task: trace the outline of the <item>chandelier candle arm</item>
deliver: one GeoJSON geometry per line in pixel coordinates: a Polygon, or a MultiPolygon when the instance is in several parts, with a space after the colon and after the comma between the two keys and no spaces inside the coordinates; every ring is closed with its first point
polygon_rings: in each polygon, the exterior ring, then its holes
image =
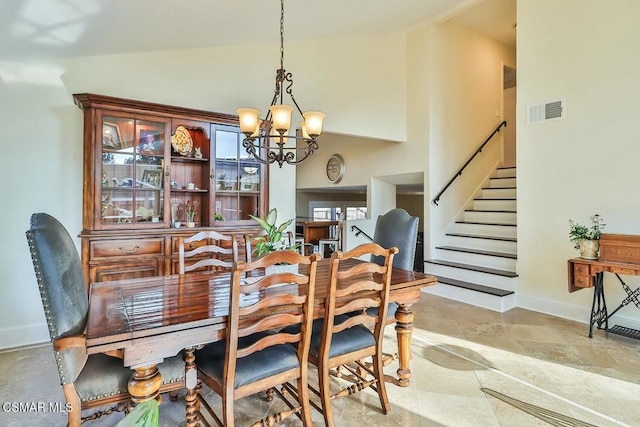
{"type": "Polygon", "coordinates": [[[245,135],[242,146],[259,162],[265,164],[278,163],[281,168],[284,163],[297,164],[302,162],[319,148],[317,139],[321,134],[325,114],[318,111],[310,111],[302,112],[293,94],[293,83],[292,74],[286,71],[284,67],[284,0],[281,0],[280,27],[280,68],[276,71],[275,92],[266,116],[263,120],[259,118],[260,110],[253,108],[237,108],[241,132],[245,135]],[[297,111],[304,120],[300,122],[301,136],[289,134],[294,106],[286,105],[283,100],[285,91],[290,98],[297,111]],[[298,141],[303,141],[303,145],[298,147],[298,141]],[[290,141],[295,144],[284,147],[290,141]]]}

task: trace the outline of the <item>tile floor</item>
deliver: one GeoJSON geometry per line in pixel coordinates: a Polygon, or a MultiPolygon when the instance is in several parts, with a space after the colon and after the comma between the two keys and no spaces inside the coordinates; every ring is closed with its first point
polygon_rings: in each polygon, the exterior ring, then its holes
{"type": "MultiPolygon", "coordinates": [[[[640,426],[640,341],[596,331],[592,340],[588,338],[586,325],[520,309],[501,314],[430,295],[423,295],[421,302],[414,306],[415,314],[411,386],[403,389],[389,384],[388,391],[393,410],[386,416],[381,413],[377,397],[369,391],[334,402],[334,419],[337,426],[431,426],[625,426],[640,426]]],[[[40,402],[64,402],[50,347],[41,346],[29,349],[0,353],[0,403],[17,401],[40,402]]],[[[0,426],[63,426],[67,417],[61,413],[9,413],[0,408],[0,426]]],[[[271,406],[258,397],[245,399],[237,408],[236,425],[245,425],[260,418],[271,406]]],[[[184,401],[172,402],[165,398],[160,408],[161,427],[184,425],[184,401]]],[[[122,414],[115,414],[84,425],[94,427],[111,426],[121,419],[122,414]]],[[[395,345],[395,334],[389,326],[387,347],[392,350],[395,345]]],[[[281,425],[301,425],[296,417],[292,417],[281,425]]],[[[321,416],[313,411],[314,425],[323,425],[321,416]]],[[[388,372],[394,372],[396,367],[391,365],[388,372]]],[[[275,398],[273,405],[282,404],[275,398]]],[[[209,398],[216,403],[211,393],[209,398]]]]}

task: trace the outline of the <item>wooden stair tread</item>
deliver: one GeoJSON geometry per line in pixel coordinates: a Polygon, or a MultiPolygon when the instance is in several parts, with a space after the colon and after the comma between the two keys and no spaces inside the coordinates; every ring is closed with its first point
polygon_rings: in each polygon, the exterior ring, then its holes
{"type": "Polygon", "coordinates": [[[442,260],[436,259],[431,259],[424,261],[427,263],[462,269],[490,274],[496,275],[500,276],[513,278],[518,276],[516,272],[483,267],[478,265],[466,264],[442,260]]]}
{"type": "Polygon", "coordinates": [[[518,224],[500,223],[487,223],[483,222],[465,221],[456,221],[456,224],[465,224],[482,225],[499,226],[516,227],[517,225],[518,224]]]}
{"type": "Polygon", "coordinates": [[[513,237],[490,236],[486,235],[480,235],[460,233],[446,233],[447,236],[459,237],[470,238],[482,239],[502,241],[515,242],[517,242],[517,238],[513,237]]]}
{"type": "Polygon", "coordinates": [[[481,189],[484,190],[498,190],[511,189],[515,189],[518,187],[485,187],[481,189]]]}
{"type": "Polygon", "coordinates": [[[513,210],[492,210],[466,209],[465,212],[477,212],[496,213],[517,213],[517,211],[513,210]]]}
{"type": "Polygon", "coordinates": [[[514,198],[474,198],[474,201],[515,201],[518,199],[514,198]]]}
{"type": "Polygon", "coordinates": [[[447,246],[437,246],[436,249],[448,250],[453,251],[474,254],[490,256],[506,258],[513,259],[517,259],[517,254],[510,253],[489,251],[477,249],[459,247],[447,246]]]}
{"type": "Polygon", "coordinates": [[[515,292],[487,286],[445,277],[438,276],[438,282],[440,283],[458,287],[479,292],[500,297],[503,297],[514,294],[515,292]]]}

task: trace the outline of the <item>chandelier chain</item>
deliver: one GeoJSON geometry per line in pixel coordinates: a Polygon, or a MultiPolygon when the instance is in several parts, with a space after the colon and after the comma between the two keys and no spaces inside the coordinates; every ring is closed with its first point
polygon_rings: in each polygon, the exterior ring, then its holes
{"type": "Polygon", "coordinates": [[[281,6],[280,27],[280,68],[284,70],[284,0],[281,0],[281,6]]]}
{"type": "Polygon", "coordinates": [[[323,112],[311,111],[303,112],[297,102],[293,94],[293,80],[292,73],[287,72],[284,68],[284,0],[281,0],[280,29],[280,67],[276,72],[274,95],[264,120],[258,119],[259,111],[253,108],[244,108],[238,109],[240,124],[245,137],[242,143],[247,152],[260,163],[265,164],[277,163],[281,168],[284,163],[295,165],[300,163],[315,152],[319,147],[317,140],[322,131],[322,122],[325,116],[323,112]],[[301,135],[289,135],[292,106],[284,104],[284,92],[288,94],[296,109],[303,119],[301,123],[301,135]],[[276,110],[278,114],[278,127],[274,128],[277,133],[273,133],[272,127],[276,121],[276,110]],[[289,141],[293,141],[292,146],[284,146],[289,141]],[[304,146],[298,146],[297,141],[303,142],[304,146]]]}

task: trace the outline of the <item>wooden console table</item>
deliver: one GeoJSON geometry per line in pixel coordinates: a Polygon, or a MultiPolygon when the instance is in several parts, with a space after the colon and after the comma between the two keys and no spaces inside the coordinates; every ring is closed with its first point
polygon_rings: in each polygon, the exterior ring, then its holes
{"type": "Polygon", "coordinates": [[[640,275],[640,236],[635,235],[603,234],[600,240],[600,254],[598,260],[590,260],[579,258],[569,259],[568,264],[568,289],[570,293],[581,289],[593,287],[594,293],[591,311],[589,331],[589,337],[593,337],[593,328],[594,324],[600,329],[640,340],[640,331],[617,325],[609,329],[608,321],[614,314],[629,303],[633,303],[640,309],[640,288],[632,289],[623,281],[620,275],[640,275]],[[616,309],[609,313],[607,307],[604,293],[603,278],[605,272],[615,274],[627,295],[616,309]]]}

